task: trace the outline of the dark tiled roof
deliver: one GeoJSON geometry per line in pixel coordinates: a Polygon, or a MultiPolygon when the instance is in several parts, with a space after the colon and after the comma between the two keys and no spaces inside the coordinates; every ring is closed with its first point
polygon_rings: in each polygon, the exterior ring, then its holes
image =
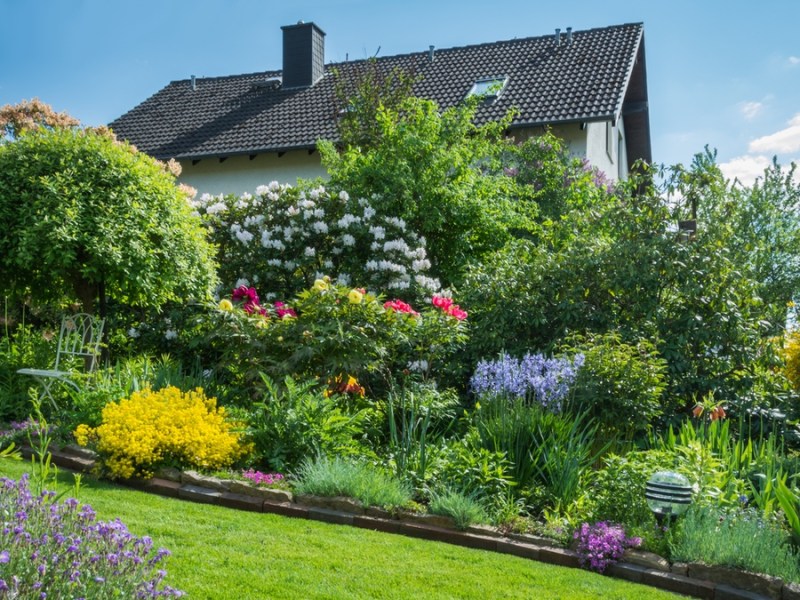
{"type": "MultiPolygon", "coordinates": [[[[513,106],[518,110],[511,128],[570,122],[617,119],[627,105],[637,105],[639,127],[647,137],[638,142],[638,154],[649,160],[649,132],[642,23],[637,23],[573,32],[571,45],[563,32],[558,48],[552,35],[436,50],[432,63],[428,51],[380,58],[375,63],[382,69],[403,68],[420,77],[413,90],[414,95],[433,99],[444,108],[462,102],[477,79],[508,77],[507,87],[496,101],[482,105],[476,115],[479,122],[500,118],[513,106]]],[[[174,81],[110,125],[117,135],[157,158],[195,158],[235,155],[313,147],[318,139],[336,139],[335,117],[334,68],[343,76],[364,68],[364,60],[325,66],[325,76],[312,87],[300,89],[276,89],[263,85],[268,78],[281,76],[280,71],[198,79],[194,91],[190,80],[174,81]]]]}

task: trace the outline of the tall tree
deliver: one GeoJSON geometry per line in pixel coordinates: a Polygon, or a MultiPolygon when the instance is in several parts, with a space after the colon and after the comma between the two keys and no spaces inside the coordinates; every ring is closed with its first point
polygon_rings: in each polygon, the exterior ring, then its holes
{"type": "Polygon", "coordinates": [[[13,137],[0,144],[0,293],[20,297],[27,296],[38,302],[65,302],[79,300],[86,311],[94,311],[96,298],[106,294],[121,302],[138,306],[159,306],[168,300],[208,295],[216,277],[212,248],[201,225],[189,204],[186,191],[178,187],[169,167],[115,140],[111,132],[34,122],[13,129],[13,137]]]}

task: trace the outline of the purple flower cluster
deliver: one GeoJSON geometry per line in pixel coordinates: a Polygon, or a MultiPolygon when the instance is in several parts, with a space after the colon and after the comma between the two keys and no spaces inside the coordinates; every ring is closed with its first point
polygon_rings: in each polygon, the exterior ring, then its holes
{"type": "Polygon", "coordinates": [[[517,398],[535,402],[555,412],[559,412],[584,361],[584,354],[578,354],[571,360],[564,358],[548,358],[541,354],[527,354],[520,360],[504,354],[499,359],[492,361],[480,361],[470,381],[471,392],[481,396],[517,398]]]}
{"type": "Polygon", "coordinates": [[[107,598],[141,598],[182,597],[184,593],[162,583],[167,573],[158,566],[169,553],[165,548],[154,551],[151,538],[133,536],[121,521],[99,522],[91,507],[71,498],[61,503],[55,502],[55,492],[44,492],[36,497],[31,493],[27,473],[18,481],[0,477],[0,598],[88,598],[99,600],[107,598]]]}
{"type": "Polygon", "coordinates": [[[274,485],[284,480],[284,476],[279,473],[265,473],[251,469],[250,469],[242,473],[243,477],[251,481],[257,485],[274,485]]]}
{"type": "Polygon", "coordinates": [[[635,537],[627,537],[622,526],[602,521],[591,525],[584,523],[574,532],[573,537],[577,542],[577,551],[582,566],[601,573],[609,566],[617,562],[622,556],[626,548],[638,547],[641,543],[641,538],[635,537]]]}

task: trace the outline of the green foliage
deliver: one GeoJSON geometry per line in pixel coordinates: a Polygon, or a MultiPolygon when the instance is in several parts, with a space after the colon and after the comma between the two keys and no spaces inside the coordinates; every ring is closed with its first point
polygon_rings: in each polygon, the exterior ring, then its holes
{"type": "Polygon", "coordinates": [[[18,325],[14,330],[10,330],[7,321],[5,335],[0,338],[0,421],[22,421],[30,414],[29,389],[36,387],[35,379],[17,374],[17,370],[23,368],[51,368],[55,358],[57,333],[45,331],[35,332],[32,326],[25,324],[18,325]]]}
{"type": "Polygon", "coordinates": [[[600,468],[589,473],[583,490],[589,501],[590,516],[586,520],[615,522],[625,525],[626,529],[650,527],[655,523],[654,517],[645,500],[645,490],[647,482],[654,472],[673,468],[674,458],[670,453],[662,451],[631,451],[622,456],[611,454],[604,457],[600,468]]]}
{"type": "MultiPolygon", "coordinates": [[[[455,439],[447,446],[441,457],[437,472],[436,487],[453,490],[498,507],[511,495],[516,484],[512,477],[511,466],[504,452],[491,450],[475,445],[474,435],[466,438],[455,439]]],[[[515,507],[517,514],[519,514],[519,507],[515,507]]]]}
{"type": "Polygon", "coordinates": [[[353,146],[365,148],[375,145],[380,138],[381,130],[377,116],[382,107],[398,110],[411,94],[411,89],[417,78],[407,71],[398,67],[387,70],[375,58],[364,61],[346,62],[334,69],[337,127],[340,143],[347,148],[353,146]]]}
{"type": "Polygon", "coordinates": [[[198,219],[192,216],[185,193],[178,188],[165,166],[108,135],[89,130],[64,129],[37,129],[0,146],[0,290],[18,298],[29,294],[38,302],[66,303],[78,298],[90,312],[94,300],[101,292],[131,305],[159,306],[166,301],[190,296],[205,297],[215,280],[212,252],[198,219]]]}
{"type": "Polygon", "coordinates": [[[411,499],[411,491],[399,480],[371,465],[361,462],[349,461],[339,457],[329,458],[321,455],[314,459],[307,459],[300,468],[297,475],[298,481],[294,488],[296,493],[323,496],[347,496],[356,499],[365,507],[375,506],[389,508],[395,508],[407,504],[411,499]]]}
{"type": "MultiPolygon", "coordinates": [[[[677,222],[688,218],[685,204],[670,196],[676,189],[669,181],[659,188],[651,184],[654,174],[644,169],[644,176],[616,186],[613,196],[574,193],[559,197],[557,215],[536,238],[510,243],[470,270],[462,290],[465,305],[470,307],[472,324],[482,335],[474,336],[466,354],[471,360],[501,352],[521,353],[533,348],[552,350],[576,331],[591,334],[619,333],[621,342],[633,346],[649,339],[666,363],[665,396],[678,406],[692,407],[694,399],[712,392],[730,408],[743,412],[761,407],[779,407],[791,400],[771,374],[777,365],[766,338],[774,329],[773,313],[778,307],[785,318],[785,302],[760,297],[762,286],[759,273],[741,254],[742,234],[731,224],[738,219],[737,193],[726,186],[714,164],[699,157],[681,189],[684,198],[694,194],[698,198],[698,230],[692,237],[676,232],[677,222]]],[[[760,243],[755,235],[748,234],[748,244],[760,243]]]]}
{"type": "Polygon", "coordinates": [[[639,340],[634,344],[624,343],[617,331],[604,334],[572,337],[568,346],[563,349],[570,354],[583,353],[585,364],[579,369],[572,393],[573,405],[578,412],[587,412],[605,433],[624,439],[631,439],[646,432],[655,419],[664,413],[668,405],[664,398],[666,363],[658,354],[656,346],[647,340],[639,340]]]}
{"type": "Polygon", "coordinates": [[[267,298],[292,296],[309,286],[325,272],[344,286],[353,281],[372,290],[390,290],[408,300],[418,300],[440,290],[439,281],[428,276],[430,262],[427,257],[425,240],[394,214],[377,211],[369,197],[353,197],[337,188],[305,185],[294,187],[273,182],[256,188],[256,194],[228,195],[220,198],[205,194],[195,203],[213,240],[217,245],[223,283],[234,288],[243,281],[258,286],[268,293],[267,298]]]}
{"type": "Polygon", "coordinates": [[[336,455],[355,455],[362,452],[358,442],[365,413],[361,411],[350,413],[338,405],[337,397],[327,397],[313,380],[297,381],[287,375],[282,386],[277,386],[268,376],[263,376],[264,400],[254,404],[249,415],[249,437],[254,446],[254,459],[258,464],[280,472],[292,472],[310,455],[316,453],[336,455]]]}
{"type": "Polygon", "coordinates": [[[785,532],[773,523],[760,517],[756,512],[751,510],[733,511],[722,511],[709,507],[692,507],[681,520],[671,548],[673,560],[684,562],[701,562],[711,565],[723,565],[779,577],[787,581],[800,582],[800,557],[790,548],[785,532]]]}
{"type": "Polygon", "coordinates": [[[329,284],[321,279],[319,284],[299,294],[289,303],[298,316],[278,318],[275,307],[269,307],[269,319],[256,312],[250,315],[238,308],[227,310],[211,309],[207,316],[211,323],[207,343],[218,357],[217,374],[227,369],[230,381],[241,390],[243,398],[260,382],[259,372],[279,380],[288,375],[319,378],[321,382],[332,382],[334,378],[352,376],[372,392],[383,389],[404,372],[414,368],[422,378],[445,361],[466,339],[466,323],[429,304],[416,315],[386,307],[379,296],[369,293],[351,298],[352,288],[329,284]]]}
{"type": "Polygon", "coordinates": [[[538,485],[543,487],[546,496],[545,503],[566,506],[579,497],[581,480],[601,453],[594,448],[597,428],[586,417],[552,413],[536,405],[526,405],[522,400],[511,400],[499,397],[483,403],[475,412],[473,425],[480,445],[494,452],[503,452],[512,465],[513,478],[522,489],[538,485]]]}
{"type": "Polygon", "coordinates": [[[460,491],[448,490],[439,494],[434,494],[429,507],[430,513],[451,517],[458,529],[465,530],[475,524],[485,523],[488,519],[486,511],[480,501],[460,491]]]}
{"type": "Polygon", "coordinates": [[[381,104],[375,112],[375,137],[368,146],[350,145],[338,151],[332,143],[320,142],[319,149],[333,185],[359,197],[368,198],[379,215],[389,215],[403,219],[413,231],[426,239],[433,272],[446,285],[458,283],[467,263],[500,246],[509,238],[509,228],[530,229],[530,206],[515,202],[512,180],[498,173],[499,152],[505,147],[502,136],[507,120],[478,127],[473,123],[477,100],[441,111],[434,102],[411,97],[397,107],[381,104]]]}

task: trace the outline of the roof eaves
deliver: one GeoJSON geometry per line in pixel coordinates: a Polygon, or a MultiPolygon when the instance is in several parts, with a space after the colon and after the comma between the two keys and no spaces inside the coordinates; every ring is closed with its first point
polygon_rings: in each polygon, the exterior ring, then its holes
{"type": "Polygon", "coordinates": [[[632,51],[625,78],[625,84],[621,86],[620,93],[615,103],[616,107],[613,117],[613,122],[617,123],[622,114],[624,102],[638,58],[640,48],[643,38],[643,28],[641,23],[638,24],[638,34],[635,45],[632,51]]]}

